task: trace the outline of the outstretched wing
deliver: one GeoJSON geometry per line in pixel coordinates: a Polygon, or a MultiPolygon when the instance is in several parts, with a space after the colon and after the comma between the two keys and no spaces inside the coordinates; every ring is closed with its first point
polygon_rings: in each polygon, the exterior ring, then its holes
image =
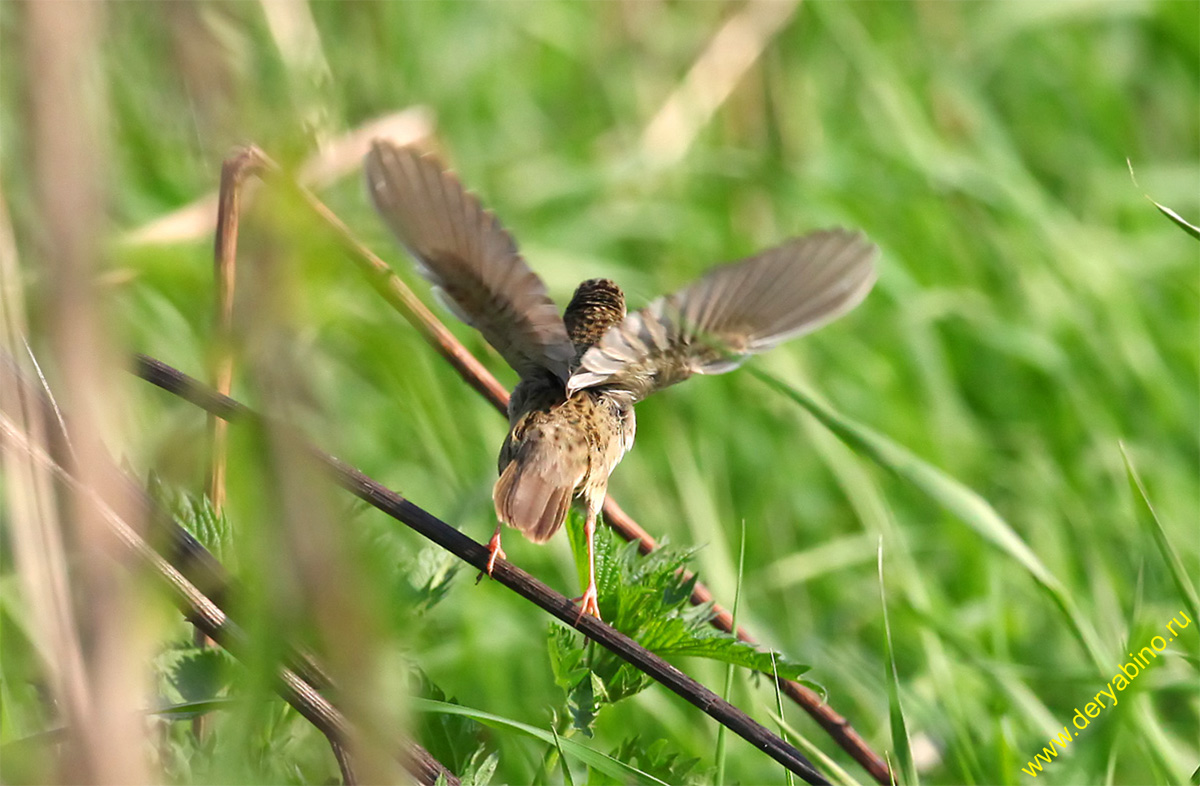
{"type": "Polygon", "coordinates": [[[523,378],[545,369],[565,380],[575,352],[558,311],[540,278],[530,269],[518,251],[515,242],[491,211],[484,209],[475,195],[466,192],[458,179],[433,156],[377,139],[366,159],[365,168],[368,190],[377,210],[417,262],[420,272],[432,281],[445,305],[466,323],[476,328],[523,378]]]}
{"type": "Polygon", "coordinates": [[[790,338],[815,330],[861,302],[875,281],[874,258],[877,248],[858,233],[837,229],[811,233],[737,263],[719,267],[685,289],[658,300],[609,329],[598,343],[585,352],[567,384],[568,392],[601,385],[629,392],[634,402],[694,374],[720,374],[737,368],[750,354],[763,352],[790,338]]]}

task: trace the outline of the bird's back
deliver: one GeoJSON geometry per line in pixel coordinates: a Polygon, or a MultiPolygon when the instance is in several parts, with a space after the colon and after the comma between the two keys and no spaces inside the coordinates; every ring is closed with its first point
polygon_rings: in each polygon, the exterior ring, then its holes
{"type": "MultiPolygon", "coordinates": [[[[564,382],[547,374],[524,378],[513,393],[509,408],[510,430],[499,456],[500,477],[494,488],[493,497],[499,519],[523,531],[532,541],[541,542],[552,536],[562,524],[572,500],[578,493],[594,511],[603,501],[609,475],[632,440],[633,410],[602,390],[582,390],[567,398],[564,382]]],[[[564,314],[564,322],[577,351],[576,360],[612,326],[625,317],[624,294],[610,281],[598,279],[581,283],[564,314]]]]}

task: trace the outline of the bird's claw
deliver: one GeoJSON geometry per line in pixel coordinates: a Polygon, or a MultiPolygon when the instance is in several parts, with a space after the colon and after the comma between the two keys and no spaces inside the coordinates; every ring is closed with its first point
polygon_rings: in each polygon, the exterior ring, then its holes
{"type": "Polygon", "coordinates": [[[482,580],[485,574],[490,578],[492,576],[497,558],[504,559],[508,557],[501,547],[500,542],[500,533],[498,529],[487,545],[489,556],[485,569],[478,574],[476,579],[476,583],[482,580]]]}
{"type": "Polygon", "coordinates": [[[600,615],[597,603],[598,598],[596,585],[592,582],[587,588],[583,596],[577,598],[572,601],[580,604],[579,612],[575,622],[577,625],[585,614],[589,614],[594,617],[599,621],[603,621],[600,615]]]}

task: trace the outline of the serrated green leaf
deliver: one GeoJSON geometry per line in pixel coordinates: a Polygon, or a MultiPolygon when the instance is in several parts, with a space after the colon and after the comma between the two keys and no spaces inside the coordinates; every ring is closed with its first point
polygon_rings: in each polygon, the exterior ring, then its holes
{"type": "Polygon", "coordinates": [[[670,749],[666,739],[659,738],[647,746],[640,737],[628,737],[611,753],[615,758],[632,764],[642,770],[669,783],[678,784],[697,782],[701,773],[697,770],[701,759],[684,757],[680,752],[670,749]]]}
{"type": "MultiPolygon", "coordinates": [[[[449,714],[438,714],[421,716],[417,721],[416,736],[434,757],[456,772],[467,772],[482,751],[484,742],[479,724],[464,716],[449,714]]],[[[448,696],[419,669],[414,669],[415,684],[413,691],[414,696],[444,704],[457,705],[456,699],[448,696]]]]}
{"type": "MultiPolygon", "coordinates": [[[[713,614],[711,604],[692,606],[690,600],[696,577],[682,574],[695,551],[674,548],[664,541],[656,551],[642,556],[636,543],[617,543],[611,531],[605,528],[596,533],[597,571],[601,615],[613,626],[658,655],[700,657],[736,666],[771,673],[772,655],[708,625],[713,614]]],[[[547,639],[551,663],[556,682],[566,693],[566,710],[573,719],[575,727],[590,734],[595,718],[603,706],[637,694],[653,683],[648,676],[605,649],[587,653],[584,637],[567,628],[553,623],[547,639]]],[[[794,680],[809,668],[776,653],[775,659],[781,675],[794,680]]],[[[566,525],[578,552],[584,547],[582,517],[573,513],[566,525]]]]}
{"type": "Polygon", "coordinates": [[[603,682],[592,672],[584,670],[579,679],[568,689],[566,707],[572,719],[573,726],[589,737],[593,736],[593,725],[602,700],[600,697],[604,695],[603,682]]]}
{"type": "Polygon", "coordinates": [[[481,746],[474,754],[460,777],[460,783],[464,786],[488,786],[499,762],[499,753],[494,751],[485,755],[485,748],[481,746]]]}
{"type": "MultiPolygon", "coordinates": [[[[701,657],[770,674],[772,670],[772,652],[759,650],[755,647],[712,628],[691,629],[678,618],[664,620],[653,633],[649,633],[645,646],[660,655],[680,655],[692,657],[701,657]],[[649,637],[661,635],[661,639],[649,637]]],[[[808,665],[796,662],[779,653],[774,653],[774,662],[780,676],[791,681],[797,679],[809,669],[808,665]]]]}
{"type": "Polygon", "coordinates": [[[430,545],[420,550],[414,559],[408,561],[400,573],[413,589],[413,605],[419,611],[424,612],[431,609],[446,597],[453,585],[453,581],[460,571],[463,563],[440,547],[430,545]]]}
{"type": "Polygon", "coordinates": [[[198,541],[224,563],[232,552],[232,527],[226,516],[215,509],[207,496],[190,494],[184,490],[167,485],[152,471],[147,479],[147,492],[156,501],[198,541]]]}
{"type": "Polygon", "coordinates": [[[171,668],[168,677],[185,702],[198,702],[216,698],[225,685],[224,672],[229,657],[221,650],[208,648],[195,650],[181,656],[171,668]]]}

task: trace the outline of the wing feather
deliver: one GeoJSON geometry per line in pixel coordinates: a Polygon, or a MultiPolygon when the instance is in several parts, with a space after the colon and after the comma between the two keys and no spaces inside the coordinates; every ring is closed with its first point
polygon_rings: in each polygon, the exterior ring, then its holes
{"type": "Polygon", "coordinates": [[[368,191],[380,215],[415,259],[418,270],[437,287],[439,296],[456,316],[480,331],[487,340],[523,378],[545,369],[565,380],[575,352],[558,311],[540,278],[529,268],[509,234],[493,214],[432,156],[382,140],[375,141],[365,163],[368,191]]]}
{"type": "Polygon", "coordinates": [[[719,374],[735,369],[751,354],[763,352],[786,340],[814,330],[852,309],[863,299],[875,282],[874,258],[878,249],[858,233],[836,229],[815,232],[792,240],[743,261],[719,267],[685,289],[655,301],[608,330],[598,343],[586,352],[568,382],[568,392],[601,385],[627,391],[635,401],[695,374],[719,374]]]}

